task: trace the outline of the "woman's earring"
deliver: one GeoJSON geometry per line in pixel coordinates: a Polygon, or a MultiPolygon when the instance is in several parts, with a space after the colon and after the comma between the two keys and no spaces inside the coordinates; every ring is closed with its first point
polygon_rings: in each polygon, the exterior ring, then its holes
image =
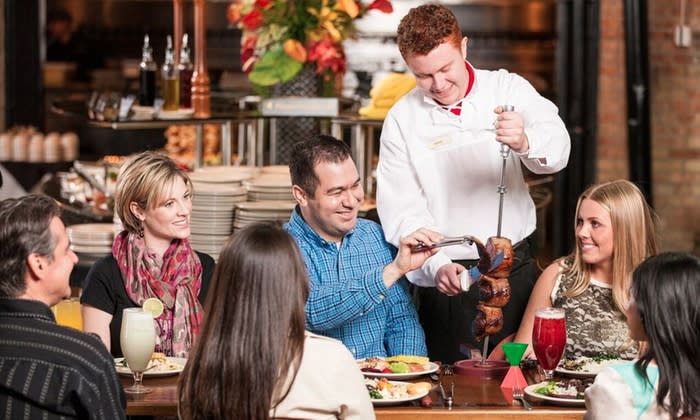
{"type": "Polygon", "coordinates": [[[138,231],[138,234],[140,238],[143,238],[144,236],[144,228],[142,227],[140,227],[138,231]]]}

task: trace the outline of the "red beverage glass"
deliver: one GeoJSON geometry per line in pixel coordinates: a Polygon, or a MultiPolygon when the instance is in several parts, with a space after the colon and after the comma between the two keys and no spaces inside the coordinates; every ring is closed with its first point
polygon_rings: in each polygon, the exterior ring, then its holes
{"type": "Polygon", "coordinates": [[[532,340],[533,349],[540,365],[544,369],[546,381],[552,379],[554,372],[562,356],[566,346],[566,328],[565,313],[563,309],[549,307],[537,311],[535,315],[532,340]]]}

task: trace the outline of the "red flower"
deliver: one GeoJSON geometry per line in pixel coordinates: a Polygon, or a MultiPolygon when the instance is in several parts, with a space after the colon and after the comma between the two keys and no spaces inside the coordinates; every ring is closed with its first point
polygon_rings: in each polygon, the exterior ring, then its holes
{"type": "Polygon", "coordinates": [[[255,8],[260,10],[268,8],[271,5],[272,1],[273,0],[256,0],[255,3],[255,8]]]}
{"type": "Polygon", "coordinates": [[[241,22],[245,30],[253,31],[257,29],[262,25],[263,21],[263,16],[262,11],[256,8],[251,11],[247,14],[243,16],[241,22]]]}
{"type": "Polygon", "coordinates": [[[315,43],[310,46],[309,50],[308,61],[317,61],[317,67],[316,72],[320,74],[326,70],[329,70],[334,73],[344,73],[346,69],[346,64],[345,59],[341,45],[335,44],[332,42],[330,38],[325,38],[320,41],[315,43]]]}
{"type": "Polygon", "coordinates": [[[393,9],[392,3],[388,0],[375,0],[368,6],[367,10],[377,9],[378,10],[385,13],[390,13],[394,10],[393,9]]]}
{"type": "Polygon", "coordinates": [[[241,61],[244,66],[244,72],[248,73],[252,71],[253,65],[249,62],[254,56],[254,50],[257,42],[257,38],[253,36],[250,36],[243,39],[241,43],[241,61]]]}

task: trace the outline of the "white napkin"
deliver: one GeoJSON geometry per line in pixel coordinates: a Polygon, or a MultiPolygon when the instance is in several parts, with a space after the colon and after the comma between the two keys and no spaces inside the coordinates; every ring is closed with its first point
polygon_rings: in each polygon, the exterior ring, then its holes
{"type": "Polygon", "coordinates": [[[470,270],[464,270],[459,276],[462,291],[467,292],[470,288],[472,281],[469,271],[470,270]]]}

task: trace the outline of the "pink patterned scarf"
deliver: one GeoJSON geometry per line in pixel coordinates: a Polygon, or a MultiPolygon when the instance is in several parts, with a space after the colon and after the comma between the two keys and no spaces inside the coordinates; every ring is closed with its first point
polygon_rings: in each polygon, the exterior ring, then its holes
{"type": "Polygon", "coordinates": [[[149,298],[157,298],[163,303],[164,311],[156,320],[156,350],[164,353],[169,356],[186,357],[199,330],[203,314],[203,309],[197,297],[201,286],[202,264],[186,239],[173,241],[161,259],[156,255],[148,252],[143,238],[136,234],[123,231],[114,240],[112,251],[122,275],[127,294],[135,304],[142,306],[144,301],[149,298]]]}

